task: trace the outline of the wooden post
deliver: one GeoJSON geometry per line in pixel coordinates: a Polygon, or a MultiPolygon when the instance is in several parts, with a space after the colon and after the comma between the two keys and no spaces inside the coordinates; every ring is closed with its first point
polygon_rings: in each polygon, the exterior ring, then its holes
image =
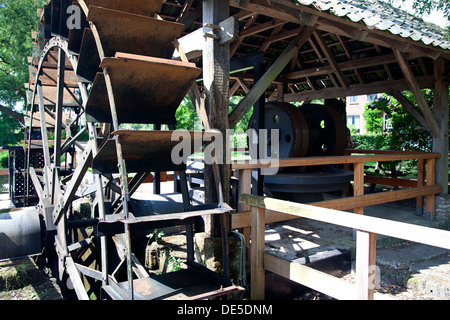
{"type": "MultiPolygon", "coordinates": [[[[222,155],[226,155],[226,130],[228,129],[229,89],[230,49],[229,43],[225,44],[220,44],[218,39],[209,36],[205,38],[205,43],[203,53],[203,78],[205,94],[205,105],[208,116],[210,127],[221,131],[223,140],[223,149],[222,155]]],[[[203,10],[203,26],[204,33],[213,34],[217,31],[213,28],[222,21],[228,18],[230,9],[229,1],[217,0],[204,0],[202,8],[203,10]]],[[[205,199],[207,203],[212,203],[217,202],[217,192],[214,177],[213,168],[209,165],[205,165],[205,199]]],[[[224,197],[224,201],[228,203],[228,198],[230,187],[231,169],[231,165],[224,163],[223,159],[218,159],[222,186],[224,197]]],[[[220,234],[220,224],[217,219],[213,219],[205,224],[205,232],[212,236],[216,236],[220,234]]]]}
{"type": "MultiPolygon", "coordinates": [[[[376,234],[364,232],[357,230],[356,235],[357,245],[356,262],[357,276],[358,298],[366,300],[368,299],[373,300],[374,286],[372,285],[371,274],[374,270],[376,263],[376,234]]],[[[354,163],[354,196],[364,196],[364,162],[354,163]]],[[[354,213],[364,215],[364,207],[354,208],[354,213]]]]}
{"type": "MultiPolygon", "coordinates": [[[[433,159],[427,159],[426,172],[426,185],[434,185],[435,183],[435,173],[436,169],[435,165],[436,161],[433,157],[433,159]]],[[[435,219],[435,194],[426,196],[426,213],[430,214],[431,216],[431,220],[434,221],[435,219]]]]}
{"type": "Polygon", "coordinates": [[[265,281],[264,260],[265,238],[265,209],[253,207],[252,210],[252,227],[251,231],[252,235],[251,256],[251,300],[264,300],[265,281]]]}
{"type": "Polygon", "coordinates": [[[433,102],[433,114],[436,119],[438,126],[440,127],[439,136],[433,138],[432,151],[437,152],[441,154],[441,158],[436,160],[436,183],[441,184],[441,195],[448,195],[448,183],[449,179],[448,172],[449,160],[448,156],[449,152],[449,85],[447,76],[450,68],[448,61],[443,58],[439,58],[434,63],[434,70],[435,84],[433,102]]]}
{"type": "MultiPolygon", "coordinates": [[[[423,159],[418,159],[418,164],[417,183],[417,187],[420,187],[424,185],[424,167],[425,163],[423,159]]],[[[418,196],[416,202],[416,214],[418,215],[422,215],[423,213],[423,196],[418,196]]]]}
{"type": "MultiPolygon", "coordinates": [[[[361,162],[359,163],[355,163],[354,166],[354,196],[360,196],[364,195],[364,164],[365,163],[361,162]]],[[[364,214],[364,207],[359,207],[361,208],[356,208],[354,209],[354,213],[360,214],[364,214]]]]}
{"type": "Polygon", "coordinates": [[[375,283],[374,279],[376,270],[375,252],[376,242],[376,234],[363,231],[357,230],[356,253],[356,282],[358,299],[363,300],[373,300],[373,297],[375,289],[375,283]]]}
{"type": "MultiPolygon", "coordinates": [[[[243,169],[239,170],[239,194],[251,194],[251,170],[248,170],[243,169]]],[[[243,234],[245,239],[245,243],[246,247],[250,245],[250,234],[251,228],[249,227],[244,227],[242,231],[243,234]]],[[[238,212],[245,212],[250,211],[250,205],[240,204],[238,206],[238,212]]]]}

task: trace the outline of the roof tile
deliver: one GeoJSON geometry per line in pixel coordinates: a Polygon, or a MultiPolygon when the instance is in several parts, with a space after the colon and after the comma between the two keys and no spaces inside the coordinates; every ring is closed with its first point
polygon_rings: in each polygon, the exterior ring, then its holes
{"type": "Polygon", "coordinates": [[[376,0],[369,1],[357,0],[293,0],[300,4],[307,6],[311,6],[321,11],[328,11],[329,13],[339,17],[345,17],[354,22],[362,22],[369,27],[384,31],[385,30],[395,35],[399,35],[404,38],[410,38],[415,41],[421,41],[425,44],[448,49],[450,48],[450,40],[447,36],[445,30],[436,25],[424,22],[421,18],[416,17],[402,10],[396,8],[384,2],[376,0]]]}

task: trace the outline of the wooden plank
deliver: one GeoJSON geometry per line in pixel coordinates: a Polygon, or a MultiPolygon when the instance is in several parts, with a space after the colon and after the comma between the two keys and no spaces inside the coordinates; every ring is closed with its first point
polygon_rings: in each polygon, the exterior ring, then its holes
{"type": "MultiPolygon", "coordinates": [[[[312,165],[341,164],[362,163],[366,162],[391,161],[421,159],[435,159],[441,157],[440,153],[414,153],[408,154],[402,153],[400,154],[384,154],[360,156],[341,156],[319,157],[307,157],[299,158],[279,159],[279,167],[311,166],[312,165]]],[[[250,169],[267,168],[271,166],[271,164],[262,164],[258,161],[247,162],[239,161],[232,164],[233,170],[246,169],[250,169]]]]}
{"type": "MultiPolygon", "coordinates": [[[[304,100],[323,99],[347,96],[359,95],[374,94],[382,92],[400,91],[405,90],[411,90],[403,78],[399,80],[392,80],[380,81],[364,84],[353,84],[349,85],[348,89],[332,87],[319,90],[312,90],[286,94],[284,96],[285,102],[306,101],[304,100]]],[[[426,88],[432,88],[434,85],[434,80],[432,76],[422,76],[417,78],[418,85],[421,89],[426,88]]]]}
{"type": "Polygon", "coordinates": [[[291,60],[297,51],[309,38],[312,33],[315,29],[315,26],[303,28],[291,42],[288,46],[261,78],[252,88],[249,92],[238,104],[230,114],[228,119],[230,128],[234,128],[237,123],[247,112],[251,107],[258,100],[291,60]]]}
{"type": "Polygon", "coordinates": [[[323,38],[319,35],[317,31],[314,31],[313,34],[321,49],[332,68],[335,74],[339,81],[339,85],[337,86],[343,87],[347,89],[348,87],[348,82],[338,64],[334,56],[331,52],[329,47],[328,46],[325,42],[323,38]]]}
{"type": "MultiPolygon", "coordinates": [[[[304,265],[290,261],[285,260],[267,252],[264,255],[264,261],[265,269],[275,273],[320,292],[340,300],[353,300],[357,299],[356,286],[342,279],[338,278],[304,265]]],[[[375,294],[375,300],[390,300],[391,298],[382,294],[375,294]]]]}
{"type": "Polygon", "coordinates": [[[392,48],[399,64],[407,82],[423,114],[423,115],[427,122],[434,137],[439,137],[440,133],[440,129],[435,117],[434,116],[420,89],[420,86],[409,65],[408,61],[404,55],[398,49],[392,48]]]}
{"type": "Polygon", "coordinates": [[[264,265],[266,270],[270,271],[317,291],[321,292],[337,299],[344,300],[346,299],[353,300],[357,298],[355,285],[338,278],[299,263],[291,262],[266,252],[264,255],[264,265]]]}
{"type": "MultiPolygon", "coordinates": [[[[426,169],[426,184],[427,186],[435,184],[436,170],[435,166],[436,162],[435,159],[429,159],[427,160],[426,169]]],[[[432,195],[427,195],[426,198],[426,212],[432,213],[431,214],[431,220],[435,221],[435,196],[434,194],[432,195]]]]}
{"type": "Polygon", "coordinates": [[[245,194],[241,196],[240,201],[249,205],[266,209],[285,213],[296,216],[315,220],[374,233],[403,239],[443,248],[450,249],[450,231],[443,230],[415,225],[384,219],[355,214],[346,212],[323,208],[319,208],[315,206],[275,199],[271,198],[245,194]]]}
{"type": "MultiPolygon", "coordinates": [[[[203,52],[203,81],[205,94],[205,107],[207,114],[210,127],[219,130],[222,134],[224,139],[228,128],[229,94],[230,52],[230,44],[228,43],[221,45],[219,41],[213,38],[206,37],[203,52]]],[[[231,166],[227,164],[216,165],[211,166],[206,164],[204,173],[205,189],[205,199],[206,203],[216,203],[222,194],[228,195],[230,188],[231,166]]],[[[202,5],[203,14],[202,19],[203,25],[217,25],[224,20],[230,18],[230,7],[228,1],[214,0],[203,0],[202,5]]],[[[205,223],[205,232],[213,236],[221,234],[220,219],[215,217],[210,223],[205,223]]],[[[226,154],[227,145],[223,142],[222,154],[226,154]]]]}
{"type": "MultiPolygon", "coordinates": [[[[354,196],[363,196],[364,194],[364,163],[355,163],[354,166],[354,196]]],[[[362,206],[353,209],[353,212],[359,214],[364,214],[364,207],[362,206]]]]}
{"type": "Polygon", "coordinates": [[[436,185],[425,186],[385,192],[354,197],[312,203],[312,205],[338,210],[348,210],[357,207],[364,207],[386,203],[428,195],[433,195],[440,192],[440,186],[435,184],[436,185]]]}
{"type": "Polygon", "coordinates": [[[371,233],[359,230],[357,230],[356,235],[356,276],[357,298],[361,300],[373,300],[373,296],[375,288],[373,276],[371,271],[375,271],[374,259],[374,254],[376,243],[376,234],[371,233]]]}
{"type": "MultiPolygon", "coordinates": [[[[440,185],[432,185],[408,189],[391,191],[387,192],[366,195],[349,198],[345,198],[311,203],[311,205],[318,207],[336,210],[347,210],[356,208],[381,204],[401,200],[437,194],[440,192],[440,185]]],[[[237,213],[232,215],[232,228],[241,228],[250,227],[251,224],[250,211],[237,213]]],[[[266,210],[266,223],[285,221],[298,218],[297,216],[292,215],[270,210],[266,210]]]]}
{"type": "Polygon", "coordinates": [[[433,137],[432,151],[441,153],[442,157],[436,161],[436,182],[442,185],[442,194],[444,195],[448,194],[449,168],[449,120],[449,82],[448,75],[450,72],[450,65],[447,59],[440,58],[434,62],[434,76],[436,79],[433,101],[433,112],[440,128],[440,137],[433,137]]]}
{"type": "Polygon", "coordinates": [[[346,149],[346,153],[347,152],[350,154],[421,154],[425,152],[418,151],[414,151],[396,150],[380,150],[360,149],[346,149]]]}
{"type": "Polygon", "coordinates": [[[391,186],[404,187],[413,188],[417,186],[418,184],[417,180],[407,179],[391,178],[387,177],[367,176],[367,174],[364,178],[364,182],[367,183],[377,184],[391,186]]]}
{"type": "Polygon", "coordinates": [[[117,52],[114,57],[120,59],[125,59],[139,61],[154,63],[167,64],[181,66],[181,67],[196,68],[196,67],[195,63],[192,63],[188,61],[183,60],[181,61],[171,59],[167,59],[155,57],[146,56],[140,55],[121,52],[117,52]]]}
{"type": "MultiPolygon", "coordinates": [[[[251,194],[251,170],[239,170],[239,194],[251,194]]],[[[244,227],[243,226],[242,234],[244,235],[246,247],[250,245],[250,239],[251,233],[250,235],[251,230],[249,225],[244,227]]],[[[244,204],[239,203],[238,206],[238,212],[242,212],[249,211],[251,210],[249,206],[244,204]]],[[[232,221],[234,217],[234,215],[233,214],[231,217],[232,221]]],[[[249,222],[250,220],[250,214],[249,216],[249,222]]],[[[233,221],[232,224],[233,226],[233,221]]]]}
{"type": "MultiPolygon", "coordinates": [[[[422,187],[424,184],[424,177],[425,167],[425,163],[423,159],[419,159],[418,162],[417,182],[417,187],[422,187]]],[[[423,196],[421,195],[417,197],[416,204],[416,212],[417,210],[420,215],[422,213],[423,203],[423,196]]]]}
{"type": "Polygon", "coordinates": [[[261,208],[252,208],[252,230],[251,261],[251,300],[260,300],[264,299],[265,281],[264,261],[265,239],[265,210],[261,208]]]}

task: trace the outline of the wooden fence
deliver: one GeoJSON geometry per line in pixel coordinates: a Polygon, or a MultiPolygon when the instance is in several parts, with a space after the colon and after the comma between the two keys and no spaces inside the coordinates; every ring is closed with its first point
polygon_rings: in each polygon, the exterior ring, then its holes
{"type": "Polygon", "coordinates": [[[322,165],[342,165],[349,170],[353,164],[353,196],[332,200],[317,202],[305,205],[273,199],[248,196],[251,192],[251,170],[270,167],[270,163],[262,164],[258,161],[250,162],[235,162],[232,167],[239,172],[239,187],[240,199],[237,213],[232,215],[232,227],[242,230],[248,247],[251,239],[252,265],[252,298],[261,298],[263,294],[264,269],[275,272],[329,295],[339,298],[351,298],[372,299],[375,295],[368,276],[370,267],[375,265],[376,253],[376,233],[437,246],[450,246],[449,232],[370,217],[363,216],[364,207],[417,197],[417,206],[423,206],[423,197],[427,198],[425,211],[431,213],[431,218],[435,219],[435,195],[441,193],[441,186],[435,183],[435,161],[440,157],[439,153],[364,150],[347,150],[346,155],[341,156],[282,159],[278,161],[278,167],[288,167],[322,165]],[[264,224],[294,219],[299,217],[305,217],[357,229],[357,290],[344,281],[304,266],[288,262],[264,252],[264,224]],[[372,177],[364,175],[364,164],[370,162],[402,161],[400,160],[418,160],[417,179],[405,179],[372,177]],[[403,189],[373,194],[364,194],[364,183],[374,183],[404,187],[403,189]],[[353,209],[353,213],[338,211],[353,209]]]}
{"type": "Polygon", "coordinates": [[[375,293],[375,264],[374,256],[376,245],[376,235],[380,234],[443,248],[450,249],[450,232],[442,230],[345,212],[265,197],[243,194],[240,198],[240,204],[251,206],[251,299],[264,299],[265,277],[265,269],[338,299],[384,299],[383,295],[375,293]],[[294,217],[306,218],[350,228],[356,229],[356,285],[352,284],[333,276],[306,266],[280,258],[265,251],[265,235],[266,213],[272,213],[279,212],[294,217]]]}
{"type": "MultiPolygon", "coordinates": [[[[427,198],[425,211],[430,213],[433,221],[435,217],[435,195],[441,193],[441,186],[435,183],[435,160],[440,157],[440,153],[363,150],[347,150],[348,153],[361,153],[365,155],[352,155],[321,157],[310,157],[286,159],[280,159],[278,163],[279,167],[311,166],[316,165],[327,165],[331,164],[342,165],[348,169],[353,165],[354,176],[353,181],[353,196],[332,200],[316,202],[311,204],[320,207],[338,210],[348,210],[353,209],[353,213],[364,214],[364,207],[417,197],[418,206],[423,206],[423,197],[427,198]],[[364,164],[370,162],[377,162],[398,161],[401,160],[418,160],[418,168],[417,179],[404,179],[371,177],[364,175],[364,164]],[[407,187],[404,189],[364,195],[364,183],[378,183],[387,185],[407,187]]],[[[248,162],[242,163],[235,162],[232,167],[239,172],[239,194],[251,194],[251,170],[270,167],[271,164],[262,164],[255,160],[255,163],[248,162]]],[[[249,206],[241,203],[238,208],[237,213],[232,215],[232,228],[242,228],[245,239],[250,239],[250,232],[251,220],[249,206]]],[[[289,220],[294,217],[284,213],[274,212],[267,216],[267,223],[289,220]]]]}

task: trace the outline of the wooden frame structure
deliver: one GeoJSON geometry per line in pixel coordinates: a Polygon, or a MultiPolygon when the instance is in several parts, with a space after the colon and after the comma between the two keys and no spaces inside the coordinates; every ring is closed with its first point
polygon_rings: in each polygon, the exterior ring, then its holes
{"type": "Polygon", "coordinates": [[[264,286],[265,270],[268,270],[338,299],[359,299],[363,300],[386,299],[384,295],[375,293],[374,276],[376,238],[376,234],[381,234],[438,247],[450,249],[450,232],[446,231],[378,218],[360,215],[308,205],[246,194],[241,196],[240,203],[251,206],[252,232],[251,265],[251,299],[264,299],[264,286]],[[267,212],[278,212],[292,216],[306,218],[355,229],[357,230],[356,247],[356,286],[312,268],[288,261],[266,252],[264,243],[266,218],[267,212]]]}
{"type": "MultiPolygon", "coordinates": [[[[362,94],[389,93],[402,103],[417,120],[433,136],[433,151],[442,154],[436,163],[436,180],[441,186],[441,194],[448,195],[448,97],[450,44],[443,35],[443,31],[386,4],[361,2],[360,7],[357,1],[350,4],[343,2],[332,6],[328,0],[232,0],[228,1],[208,0],[188,0],[184,2],[167,0],[161,18],[185,24],[184,32],[189,35],[203,27],[203,34],[211,33],[211,28],[205,28],[205,18],[214,15],[214,6],[221,6],[220,19],[226,19],[225,11],[238,22],[236,38],[224,44],[221,58],[211,68],[209,51],[216,50],[219,42],[208,37],[206,47],[202,36],[196,41],[191,37],[191,45],[186,54],[191,61],[203,66],[205,78],[219,71],[215,77],[221,80],[221,95],[211,100],[210,95],[216,94],[217,90],[204,89],[205,99],[209,101],[208,110],[200,113],[215,118],[217,128],[232,128],[262,95],[269,101],[306,102],[316,99],[330,99],[362,94]],[[227,62],[236,58],[248,55],[255,52],[263,52],[267,70],[256,83],[250,68],[237,72],[227,73],[227,62]],[[243,99],[229,115],[228,119],[215,116],[224,113],[223,96],[244,95],[243,99]],[[428,105],[421,92],[423,88],[435,88],[433,108],[428,105]],[[412,106],[402,94],[403,90],[411,90],[418,101],[418,109],[412,106]]],[[[223,171],[223,181],[228,181],[229,169],[223,171]]]]}

